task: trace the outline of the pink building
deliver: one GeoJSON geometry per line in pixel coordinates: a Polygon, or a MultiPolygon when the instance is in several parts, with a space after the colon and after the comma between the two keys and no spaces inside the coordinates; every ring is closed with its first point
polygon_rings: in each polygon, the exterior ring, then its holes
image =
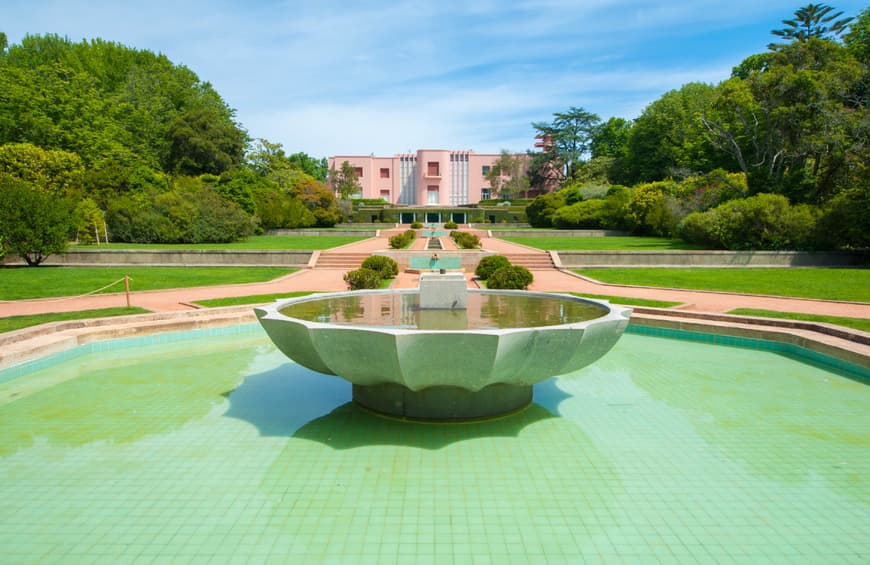
{"type": "Polygon", "coordinates": [[[333,156],[328,159],[330,170],[340,170],[343,162],[347,161],[356,168],[362,191],[358,198],[381,198],[392,204],[420,206],[453,206],[476,203],[491,196],[489,183],[484,176],[498,158],[499,154],[478,154],[472,151],[432,150],[422,149],[413,154],[398,154],[392,157],[358,156],[333,156]]]}

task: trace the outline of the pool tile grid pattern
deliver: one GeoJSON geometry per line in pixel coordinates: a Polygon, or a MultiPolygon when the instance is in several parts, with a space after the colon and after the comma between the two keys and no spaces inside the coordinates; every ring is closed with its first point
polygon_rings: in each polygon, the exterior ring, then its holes
{"type": "MultiPolygon", "coordinates": [[[[0,524],[0,556],[12,563],[832,563],[865,563],[870,557],[870,449],[867,385],[770,353],[698,343],[696,355],[686,355],[686,342],[629,334],[602,361],[574,375],[549,380],[536,387],[536,404],[515,417],[475,424],[439,425],[401,423],[376,417],[348,405],[349,389],[341,380],[314,374],[286,361],[255,331],[240,334],[114,350],[108,359],[88,354],[32,375],[37,380],[69,371],[80,376],[0,405],[0,431],[13,441],[0,446],[0,524]],[[126,355],[140,356],[140,374],[124,370],[126,355]],[[135,396],[136,412],[116,404],[127,395],[135,396]]],[[[0,383],[0,391],[18,384],[11,380],[0,383]]]]}

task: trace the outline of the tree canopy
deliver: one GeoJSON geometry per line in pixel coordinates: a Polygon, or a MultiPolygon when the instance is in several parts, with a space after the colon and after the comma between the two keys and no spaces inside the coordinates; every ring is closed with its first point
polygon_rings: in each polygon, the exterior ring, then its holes
{"type": "Polygon", "coordinates": [[[72,237],[84,241],[98,241],[107,224],[111,240],[150,242],[230,241],[262,229],[334,224],[341,218],[325,184],[326,162],[298,152],[288,157],[280,145],[263,140],[245,155],[252,143],[229,106],[209,83],[201,80],[191,69],[172,63],[166,56],[99,39],[76,42],[56,34],[25,36],[19,44],[8,45],[4,34],[0,36],[0,175],[4,175],[7,196],[0,220],[2,245],[17,253],[30,253],[20,241],[29,238],[35,264],[59,245],[43,245],[48,238],[32,213],[13,212],[12,201],[55,218],[57,209],[72,211],[71,222],[56,223],[62,239],[72,237]]]}

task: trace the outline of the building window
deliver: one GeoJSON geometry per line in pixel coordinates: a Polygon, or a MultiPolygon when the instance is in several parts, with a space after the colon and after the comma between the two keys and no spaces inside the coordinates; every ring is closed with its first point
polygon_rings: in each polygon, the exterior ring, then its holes
{"type": "Polygon", "coordinates": [[[363,174],[363,168],[361,167],[355,167],[354,170],[354,172],[357,177],[358,178],[362,178],[363,174]]]}
{"type": "Polygon", "coordinates": [[[389,202],[390,198],[390,190],[388,189],[381,189],[380,192],[380,197],[385,200],[389,202]]]}
{"type": "Polygon", "coordinates": [[[380,178],[385,179],[391,178],[390,177],[390,169],[388,168],[380,168],[380,178]]]}
{"type": "Polygon", "coordinates": [[[482,188],[481,193],[481,198],[482,200],[486,200],[490,199],[490,188],[482,188]]]}
{"type": "Polygon", "coordinates": [[[491,166],[489,165],[483,165],[482,168],[482,176],[486,176],[490,171],[491,170],[491,166]]]}
{"type": "Polygon", "coordinates": [[[427,162],[427,176],[434,177],[439,177],[440,175],[439,162],[427,162]]]}

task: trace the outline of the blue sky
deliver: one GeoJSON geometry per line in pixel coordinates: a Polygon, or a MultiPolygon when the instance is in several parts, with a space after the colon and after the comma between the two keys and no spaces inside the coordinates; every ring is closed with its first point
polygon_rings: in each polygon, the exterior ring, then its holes
{"type": "MultiPolygon", "coordinates": [[[[606,119],[615,116],[633,119],[662,94],[690,81],[720,82],[745,56],[763,51],[776,38],[769,33],[807,2],[674,0],[644,2],[615,0],[503,0],[354,2],[250,0],[246,1],[5,0],[0,28],[15,44],[26,34],[58,33],[75,40],[98,37],[165,54],[175,63],[183,64],[214,85],[252,137],[282,143],[288,152],[304,151],[314,156],[375,154],[388,155],[423,148],[473,149],[478,152],[523,151],[533,146],[533,121],[549,121],[554,113],[577,105],[606,119]]],[[[867,3],[849,0],[829,4],[853,16],[867,3]]]]}

